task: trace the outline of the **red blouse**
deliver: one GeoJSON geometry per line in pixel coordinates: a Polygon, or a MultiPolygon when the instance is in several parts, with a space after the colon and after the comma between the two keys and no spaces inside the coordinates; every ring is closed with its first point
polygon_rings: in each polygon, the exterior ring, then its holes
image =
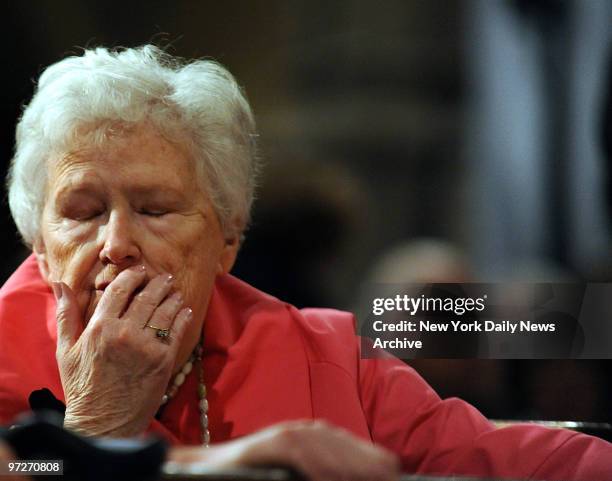
{"type": "MultiPolygon", "coordinates": [[[[455,398],[441,400],[413,369],[395,359],[362,359],[351,314],[334,310],[312,309],[299,310],[226,274],[217,279],[204,326],[204,375],[208,393],[211,442],[220,442],[244,435],[284,420],[321,418],[390,449],[400,455],[406,472],[528,479],[597,481],[612,480],[612,444],[596,438],[568,431],[525,425],[496,430],[473,406],[455,398]]],[[[64,399],[55,357],[56,329],[54,296],[40,276],[35,260],[31,255],[0,290],[0,424],[9,424],[18,413],[28,410],[28,396],[34,390],[46,387],[59,399],[64,399]]],[[[197,407],[197,376],[194,368],[177,394],[164,409],[159,422],[154,420],[149,428],[174,443],[198,444],[200,435],[199,415],[197,407]]]]}

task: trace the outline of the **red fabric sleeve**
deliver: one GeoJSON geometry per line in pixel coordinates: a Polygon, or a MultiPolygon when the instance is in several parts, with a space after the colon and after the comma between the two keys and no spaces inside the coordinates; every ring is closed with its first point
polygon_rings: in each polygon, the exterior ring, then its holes
{"type": "Polygon", "coordinates": [[[497,430],[474,407],[456,398],[441,400],[437,395],[413,369],[396,359],[362,359],[360,366],[360,382],[362,401],[374,441],[400,454],[405,472],[506,478],[577,481],[601,481],[612,480],[612,444],[596,438],[561,429],[549,429],[532,425],[519,425],[497,430]]]}

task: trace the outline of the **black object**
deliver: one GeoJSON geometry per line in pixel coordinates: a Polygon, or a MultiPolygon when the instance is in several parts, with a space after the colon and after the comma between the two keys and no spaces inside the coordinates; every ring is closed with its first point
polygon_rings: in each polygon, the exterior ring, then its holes
{"type": "Polygon", "coordinates": [[[17,426],[7,430],[0,430],[0,437],[10,445],[18,458],[23,459],[50,460],[63,460],[64,479],[92,481],[123,480],[153,480],[158,478],[165,458],[167,447],[163,440],[153,439],[142,440],[126,439],[85,438],[63,429],[63,418],[55,412],[40,412],[19,420],[17,426]]]}
{"type": "Polygon", "coordinates": [[[32,391],[28,399],[31,410],[36,413],[43,411],[53,411],[59,414],[63,419],[65,415],[66,406],[54,396],[50,390],[44,387],[43,389],[32,391]]]}

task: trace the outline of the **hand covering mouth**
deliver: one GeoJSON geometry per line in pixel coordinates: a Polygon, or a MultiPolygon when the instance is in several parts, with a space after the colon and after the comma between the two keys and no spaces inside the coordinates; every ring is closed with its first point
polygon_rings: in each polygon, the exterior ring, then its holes
{"type": "Polygon", "coordinates": [[[95,289],[100,291],[104,291],[109,284],[116,278],[123,269],[120,269],[112,265],[110,265],[105,267],[102,271],[97,274],[95,280],[94,285],[95,289]]]}
{"type": "MultiPolygon", "coordinates": [[[[97,277],[94,284],[94,289],[92,293],[92,301],[87,310],[85,323],[87,324],[94,312],[105,290],[117,277],[121,272],[129,267],[121,269],[115,268],[113,265],[110,269],[100,272],[97,277]]],[[[147,271],[147,274],[140,285],[134,289],[129,296],[127,302],[119,316],[121,317],[127,310],[136,296],[143,290],[155,275],[151,276],[147,271]]]]}
{"type": "MultiPolygon", "coordinates": [[[[116,278],[121,272],[131,267],[131,266],[118,267],[111,265],[107,266],[96,276],[94,284],[95,289],[99,291],[104,291],[116,278]]],[[[146,285],[153,276],[148,275],[148,271],[142,285],[146,285]]],[[[136,290],[140,291],[140,287],[136,290]]]]}

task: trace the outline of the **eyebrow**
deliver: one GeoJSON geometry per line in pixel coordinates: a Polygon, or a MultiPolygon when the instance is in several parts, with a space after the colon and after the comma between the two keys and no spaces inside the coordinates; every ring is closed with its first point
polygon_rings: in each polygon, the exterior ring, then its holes
{"type": "Polygon", "coordinates": [[[85,181],[83,182],[70,182],[66,184],[62,185],[56,190],[55,194],[55,198],[60,199],[64,198],[70,195],[85,195],[93,193],[96,194],[104,193],[104,189],[98,184],[94,182],[90,181],[85,181]]]}
{"type": "MultiPolygon", "coordinates": [[[[79,180],[62,185],[56,192],[57,197],[62,197],[71,194],[84,194],[104,192],[103,186],[94,181],[88,180],[79,180]]],[[[157,186],[143,184],[141,185],[130,186],[127,194],[134,194],[138,196],[149,196],[153,195],[170,196],[181,195],[184,193],[182,189],[166,185],[155,185],[157,186]]]]}
{"type": "Polygon", "coordinates": [[[184,190],[165,185],[163,186],[137,185],[133,186],[129,189],[129,194],[133,194],[137,196],[177,196],[182,197],[184,194],[184,190]]]}

